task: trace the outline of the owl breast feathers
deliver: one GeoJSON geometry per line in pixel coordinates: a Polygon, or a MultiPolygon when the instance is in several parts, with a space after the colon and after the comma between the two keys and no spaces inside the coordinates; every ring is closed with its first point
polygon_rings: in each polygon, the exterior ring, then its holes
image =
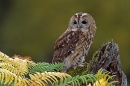
{"type": "Polygon", "coordinates": [[[62,71],[66,71],[71,67],[75,68],[79,66],[83,66],[83,61],[84,63],[85,58],[87,55],[90,47],[93,41],[94,36],[96,29],[96,25],[94,19],[89,14],[85,13],[75,13],[77,14],[73,15],[70,21],[69,26],[65,32],[56,40],[54,48],[55,52],[54,53],[52,62],[54,63],[55,62],[62,62],[66,65],[65,66],[62,70],[62,71]]]}

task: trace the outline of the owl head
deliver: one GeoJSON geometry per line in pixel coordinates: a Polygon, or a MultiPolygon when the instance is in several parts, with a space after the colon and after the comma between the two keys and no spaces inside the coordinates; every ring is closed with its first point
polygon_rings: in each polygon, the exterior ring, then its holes
{"type": "Polygon", "coordinates": [[[69,29],[71,29],[73,31],[79,31],[77,30],[81,31],[80,30],[84,32],[88,32],[91,28],[94,29],[96,29],[96,25],[94,20],[91,15],[88,15],[90,14],[79,12],[81,13],[77,13],[72,16],[69,23],[69,29]]]}

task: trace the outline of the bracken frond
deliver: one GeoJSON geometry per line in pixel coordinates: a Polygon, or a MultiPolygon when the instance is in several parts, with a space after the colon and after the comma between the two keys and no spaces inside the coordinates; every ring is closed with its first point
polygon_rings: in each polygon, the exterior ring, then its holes
{"type": "Polygon", "coordinates": [[[116,81],[110,81],[110,79],[111,79],[115,76],[111,76],[110,77],[109,72],[105,73],[103,73],[103,69],[101,69],[97,72],[96,77],[96,82],[91,86],[115,86],[114,83],[118,82],[116,81]]]}
{"type": "Polygon", "coordinates": [[[31,74],[36,72],[40,72],[41,73],[46,71],[49,72],[53,72],[61,70],[64,65],[63,63],[57,63],[51,64],[44,62],[40,63],[38,63],[31,68],[30,67],[29,73],[31,73],[31,74]]]}
{"type": "Polygon", "coordinates": [[[4,86],[10,86],[10,84],[13,84],[13,86],[27,86],[27,80],[22,77],[18,76],[15,74],[5,69],[0,69],[0,82],[4,84],[4,86]]]}
{"type": "Polygon", "coordinates": [[[86,85],[90,83],[90,82],[93,83],[97,80],[96,79],[95,75],[91,74],[86,74],[88,75],[81,75],[83,76],[78,75],[71,78],[71,77],[66,78],[63,82],[63,80],[61,80],[57,83],[53,86],[82,86],[84,83],[86,85]]]}
{"type": "Polygon", "coordinates": [[[30,78],[28,85],[31,86],[46,86],[48,84],[52,84],[58,82],[58,80],[62,80],[62,82],[65,78],[70,77],[71,77],[71,76],[65,73],[55,72],[50,72],[38,73],[38,72],[35,74],[29,74],[30,78]]]}
{"type": "Polygon", "coordinates": [[[14,58],[14,59],[9,57],[9,56],[6,55],[1,52],[0,53],[0,62],[1,60],[0,66],[1,68],[9,70],[11,72],[21,76],[27,74],[28,72],[28,68],[27,63],[28,61],[27,60],[23,60],[18,58],[14,58]]]}
{"type": "Polygon", "coordinates": [[[93,74],[79,75],[75,76],[71,78],[72,77],[69,77],[62,81],[61,79],[59,82],[58,82],[53,85],[55,86],[116,86],[113,84],[117,81],[110,81],[111,78],[115,76],[110,76],[109,73],[103,73],[103,70],[101,69],[96,73],[98,74],[93,74]]]}
{"type": "Polygon", "coordinates": [[[0,67],[4,69],[6,69],[13,73],[17,75],[21,75],[20,76],[24,75],[28,72],[26,64],[28,63],[24,63],[22,66],[22,64],[18,67],[16,67],[13,65],[9,63],[6,63],[2,62],[1,64],[0,62],[0,67]]]}
{"type": "Polygon", "coordinates": [[[11,59],[9,59],[10,57],[5,54],[1,52],[0,53],[0,62],[7,62],[11,59]]]}

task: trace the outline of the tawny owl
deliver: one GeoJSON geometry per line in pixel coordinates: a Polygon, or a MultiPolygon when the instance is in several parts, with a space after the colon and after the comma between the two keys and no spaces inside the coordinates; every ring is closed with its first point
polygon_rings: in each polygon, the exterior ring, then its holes
{"type": "Polygon", "coordinates": [[[62,62],[66,65],[65,66],[62,71],[66,71],[71,67],[75,68],[79,66],[83,66],[83,61],[84,63],[85,58],[87,55],[90,47],[93,41],[94,36],[96,31],[96,25],[94,20],[92,16],[86,13],[85,13],[79,12],[81,13],[77,13],[72,16],[70,20],[69,25],[66,31],[56,40],[54,48],[55,51],[54,52],[53,58],[52,62],[54,63],[55,62],[62,62]]]}

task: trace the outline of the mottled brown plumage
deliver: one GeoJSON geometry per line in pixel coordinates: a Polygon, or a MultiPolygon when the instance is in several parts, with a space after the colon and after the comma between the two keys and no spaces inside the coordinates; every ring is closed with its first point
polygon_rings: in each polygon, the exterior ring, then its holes
{"type": "Polygon", "coordinates": [[[79,66],[83,66],[83,61],[84,63],[85,58],[87,55],[90,47],[93,41],[94,36],[96,31],[96,25],[94,20],[91,15],[90,15],[86,13],[75,13],[77,14],[73,15],[69,23],[69,26],[65,32],[56,40],[54,48],[55,50],[53,57],[53,62],[61,62],[65,63],[66,66],[63,69],[63,71],[65,71],[71,67],[75,68],[79,66]]]}

